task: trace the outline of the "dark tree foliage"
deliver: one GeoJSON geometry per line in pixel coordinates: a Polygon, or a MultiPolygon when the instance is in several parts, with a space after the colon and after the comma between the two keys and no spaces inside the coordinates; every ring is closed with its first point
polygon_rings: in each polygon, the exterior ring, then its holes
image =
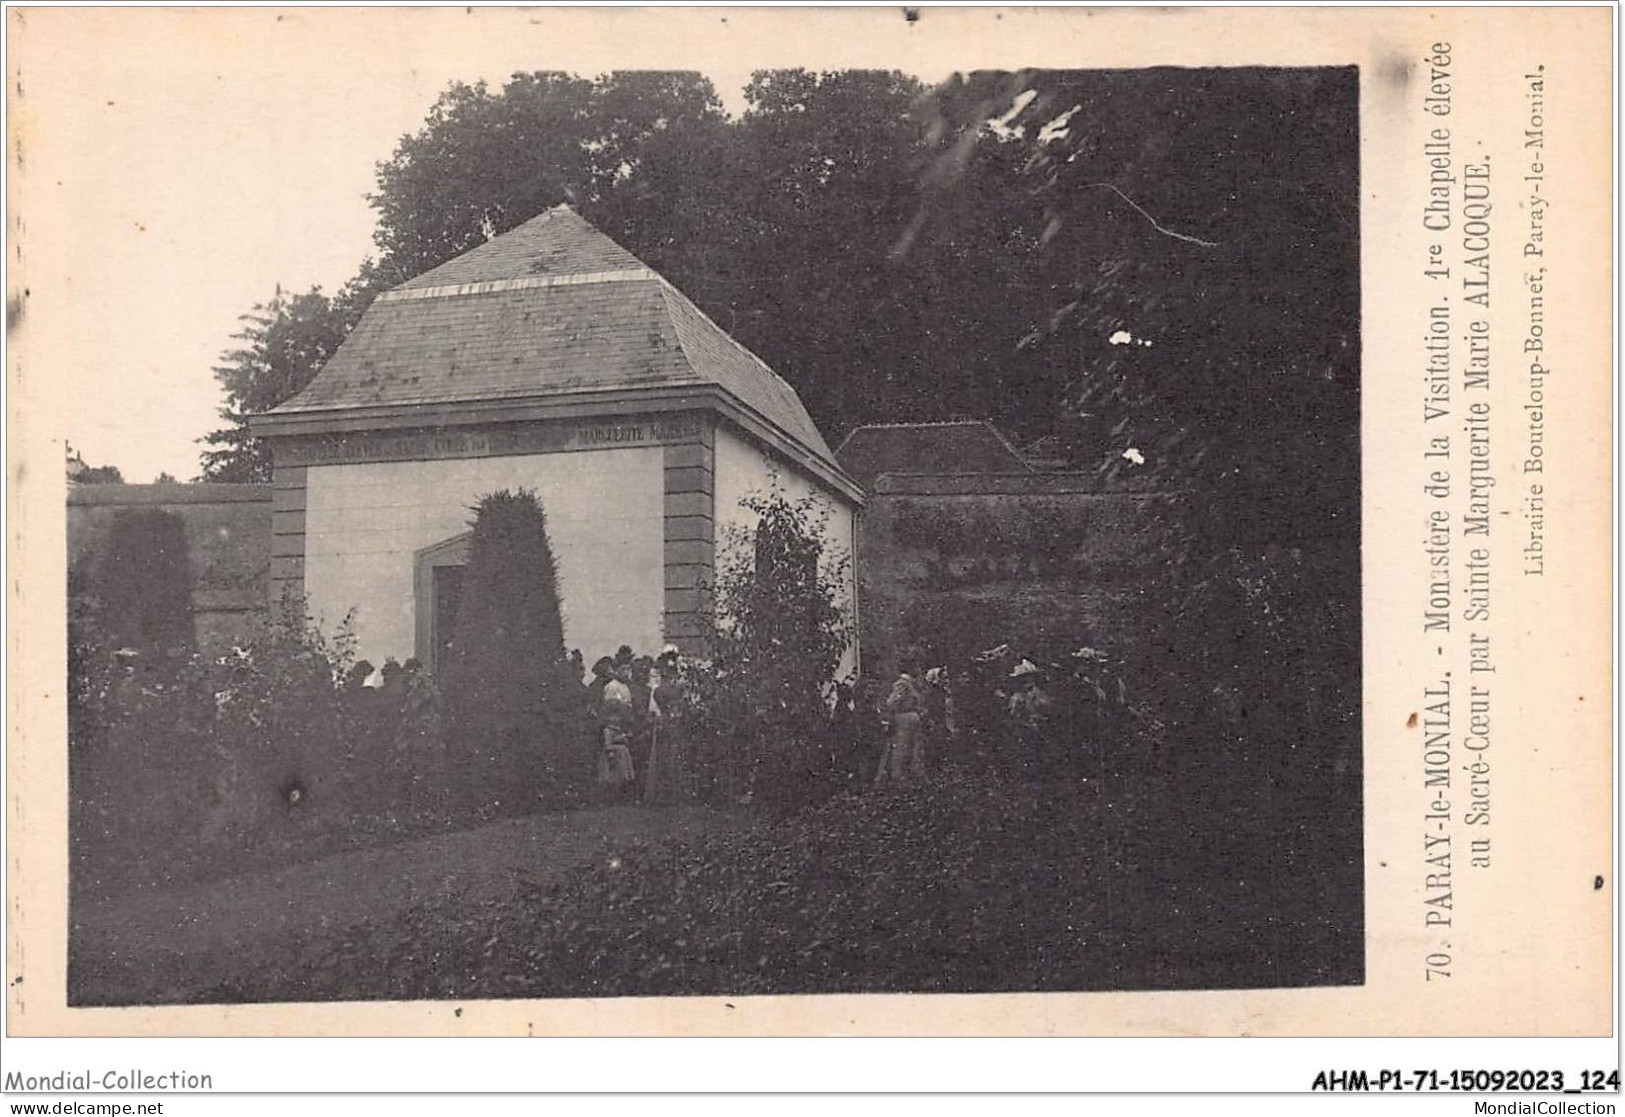
{"type": "Polygon", "coordinates": [[[990,143],[983,120],[1007,112],[997,144],[1020,149],[1023,159],[1010,205],[1025,209],[1037,236],[1024,247],[1030,273],[1043,279],[1021,291],[1026,320],[1014,346],[1030,371],[1022,407],[1002,417],[1018,433],[1056,435],[1070,461],[1117,478],[1141,473],[1166,486],[1273,492],[1264,533],[1324,506],[1322,484],[1347,485],[1356,462],[1359,371],[1357,89],[1352,69],[982,73],[936,91],[938,151],[919,220],[926,229],[939,223],[941,206],[957,204],[966,178],[958,166],[990,143]],[[1146,461],[1143,467],[1122,456],[1132,448],[1146,461]]]}
{"type": "MultiPolygon", "coordinates": [[[[1269,623],[1285,584],[1264,595],[1247,592],[1266,569],[1290,570],[1327,603],[1331,622],[1308,641],[1308,650],[1336,663],[1357,655],[1359,416],[1357,79],[1352,69],[983,73],[945,83],[931,98],[936,150],[915,224],[926,246],[955,223],[954,209],[978,192],[973,171],[991,146],[1022,153],[1007,202],[1034,235],[1021,240],[1022,270],[1042,281],[1010,285],[1010,301],[1023,307],[1012,349],[1027,368],[1026,385],[998,417],[1017,434],[1049,435],[1074,466],[1096,470],[1105,482],[1188,491],[1185,546],[1172,555],[1163,616],[1148,618],[1171,662],[1207,664],[1210,679],[1247,680],[1261,663],[1284,659],[1272,640],[1301,641],[1269,623]]],[[[1262,693],[1261,679],[1240,689],[1262,693]]]]}
{"type": "Polygon", "coordinates": [[[745,91],[749,108],[730,130],[707,193],[706,222],[687,251],[666,254],[660,267],[721,325],[788,379],[825,432],[837,438],[848,426],[896,410],[913,384],[934,378],[918,312],[931,294],[911,275],[893,266],[886,250],[911,213],[924,129],[911,110],[924,88],[917,80],[896,72],[758,71],[745,91]]]}
{"type": "MultiPolygon", "coordinates": [[[[453,85],[431,109],[423,129],[403,139],[392,157],[378,167],[378,190],[370,199],[379,216],[377,269],[386,285],[402,282],[532,218],[553,205],[568,202],[615,234],[636,227],[647,231],[638,241],[652,246],[671,238],[672,211],[685,203],[673,173],[700,169],[708,132],[722,125],[721,107],[709,79],[693,73],[620,72],[589,79],[558,72],[517,73],[499,92],[482,83],[453,85]],[[622,202],[620,193],[636,191],[639,203],[622,202]]],[[[697,173],[686,186],[702,185],[697,173]]]]}
{"type": "Polygon", "coordinates": [[[124,484],[125,480],[119,468],[113,465],[86,468],[74,479],[81,484],[124,484]]]}
{"type": "MultiPolygon", "coordinates": [[[[1074,467],[1099,470],[1113,483],[1274,486],[1315,459],[1347,453],[1357,357],[1357,168],[1352,70],[1235,70],[978,73],[929,89],[899,72],[774,70],[753,74],[741,118],[725,119],[710,80],[694,73],[518,74],[500,88],[454,84],[377,172],[378,253],[335,301],[281,295],[256,313],[220,372],[231,427],[212,435],[205,473],[227,480],[263,477],[265,458],[247,437],[242,417],[275,405],[308,382],[376,292],[412,277],[564,201],[665,275],[794,385],[830,439],[861,422],[992,417],[1021,441],[1045,438],[1074,467]]],[[[1315,501],[1311,494],[1272,506],[1287,520],[1315,501]]]]}
{"type": "Polygon", "coordinates": [[[96,560],[88,589],[96,607],[98,627],[113,648],[130,647],[152,656],[191,650],[194,642],[193,604],[194,574],[188,550],[184,522],[175,514],[159,510],[120,511],[96,560]]]}
{"type": "Polygon", "coordinates": [[[1144,643],[1129,665],[1134,692],[1151,695],[1171,741],[1188,744],[1177,771],[1215,804],[1209,825],[1221,826],[1225,809],[1272,827],[1283,863],[1313,865],[1336,885],[1326,916],[1338,922],[1359,919],[1359,174],[1354,70],[1228,70],[981,74],[948,83],[934,94],[936,152],[917,222],[922,237],[942,227],[944,208],[962,204],[972,168],[991,142],[1022,154],[1011,203],[1038,234],[1022,248],[1036,283],[1010,288],[1025,321],[1015,347],[1028,372],[1016,406],[998,417],[1017,434],[1047,435],[1074,467],[1094,469],[1108,485],[1131,484],[1185,492],[1176,545],[1160,557],[1159,589],[1142,614],[1144,643]]]}
{"type": "Polygon", "coordinates": [[[304,389],[341,343],[352,323],[344,309],[316,288],[302,294],[290,295],[278,290],[271,300],[242,317],[243,329],[234,336],[241,346],[224,354],[214,374],[224,391],[226,402],[218,414],[230,425],[206,435],[203,441],[214,448],[202,453],[203,480],[230,482],[268,482],[271,478],[270,450],[249,433],[247,417],[270,410],[304,389]]]}
{"type": "Polygon", "coordinates": [[[555,783],[570,776],[571,745],[580,736],[569,728],[578,711],[580,689],[565,658],[556,568],[542,505],[533,492],[506,490],[484,496],[474,509],[468,563],[453,643],[442,672],[447,741],[461,760],[460,791],[476,800],[471,806],[513,811],[535,804],[537,797],[559,791],[555,783]]]}

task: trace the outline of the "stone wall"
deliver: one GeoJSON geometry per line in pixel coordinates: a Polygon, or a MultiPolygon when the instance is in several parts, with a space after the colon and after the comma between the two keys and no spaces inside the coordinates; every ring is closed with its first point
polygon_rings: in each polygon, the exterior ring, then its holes
{"type": "Polygon", "coordinates": [[[858,540],[860,613],[869,670],[889,671],[896,651],[910,643],[918,644],[935,663],[1008,642],[1019,652],[1090,645],[1130,653],[1162,601],[1157,591],[1180,522],[1179,495],[1137,492],[1102,492],[1092,476],[1027,473],[964,475],[883,475],[877,478],[859,522],[858,540]]]}
{"type": "Polygon", "coordinates": [[[120,484],[79,485],[68,489],[66,533],[70,568],[96,559],[117,515],[128,510],[153,509],[176,514],[184,523],[195,580],[194,615],[199,646],[207,650],[223,650],[240,641],[268,603],[268,576],[272,531],[272,490],[270,485],[203,483],[130,485],[120,484]]]}

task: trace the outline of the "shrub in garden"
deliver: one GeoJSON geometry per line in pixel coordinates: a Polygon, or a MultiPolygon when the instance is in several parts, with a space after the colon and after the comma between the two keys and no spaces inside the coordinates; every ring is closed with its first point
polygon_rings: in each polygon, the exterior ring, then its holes
{"type": "Polygon", "coordinates": [[[355,655],[350,617],[344,618],[331,638],[307,613],[303,599],[289,592],[241,650],[213,665],[217,715],[213,733],[231,769],[219,808],[227,813],[226,827],[252,830],[267,822],[274,828],[314,826],[316,816],[352,819],[368,793],[382,785],[387,773],[356,749],[362,730],[340,688],[355,655]]]}
{"type": "Polygon", "coordinates": [[[689,682],[699,699],[707,730],[702,765],[727,794],[750,790],[778,800],[796,795],[818,763],[829,709],[825,699],[851,635],[841,598],[850,558],[826,547],[828,508],[812,497],[793,502],[777,488],[742,498],[740,506],[755,514],[752,525],[735,527],[720,549],[713,593],[718,622],[710,664],[689,682]]]}
{"type": "Polygon", "coordinates": [[[297,596],[285,599],[232,654],[214,660],[198,655],[118,654],[96,623],[97,611],[82,602],[72,628],[70,715],[70,827],[75,891],[110,892],[134,885],[199,879],[318,853],[364,828],[367,813],[390,808],[382,801],[408,757],[394,749],[360,750],[356,720],[336,685],[353,654],[348,622],[330,639],[310,620],[297,596]]]}
{"type": "Polygon", "coordinates": [[[293,592],[255,623],[230,654],[216,658],[118,639],[107,630],[107,606],[98,592],[103,565],[91,561],[70,570],[68,682],[71,878],[76,896],[213,877],[320,855],[350,845],[437,827],[446,822],[440,729],[422,691],[402,685],[393,695],[344,688],[354,662],[355,642],[349,617],[325,633],[293,592]]]}
{"type": "Polygon", "coordinates": [[[1277,854],[1276,885],[1318,895],[1320,916],[1345,925],[1358,924],[1362,862],[1359,832],[1360,760],[1358,662],[1358,583],[1350,577],[1346,555],[1256,542],[1245,546],[1201,547],[1171,576],[1167,613],[1157,619],[1149,655],[1135,665],[1129,686],[1147,695],[1147,703],[1167,724],[1169,793],[1175,800],[1200,795],[1208,829],[1247,827],[1268,832],[1277,854]]]}
{"type": "MultiPolygon", "coordinates": [[[[120,511],[99,551],[69,569],[67,659],[71,851],[76,867],[83,868],[94,851],[128,847],[135,813],[172,816],[166,805],[195,780],[197,768],[186,764],[188,749],[176,740],[197,724],[200,714],[179,698],[179,686],[194,640],[192,609],[193,577],[182,519],[161,510],[120,511]],[[137,735],[153,742],[151,749],[131,742],[137,735]],[[185,758],[177,769],[170,762],[175,755],[185,758]]],[[[78,872],[73,884],[84,887],[87,873],[78,872]]]]}
{"type": "Polygon", "coordinates": [[[556,568],[542,505],[534,492],[506,490],[484,496],[474,509],[468,563],[452,649],[442,670],[446,740],[453,755],[451,776],[468,809],[523,810],[541,797],[556,798],[578,778],[585,778],[590,760],[579,747],[580,687],[565,657],[556,568]]]}

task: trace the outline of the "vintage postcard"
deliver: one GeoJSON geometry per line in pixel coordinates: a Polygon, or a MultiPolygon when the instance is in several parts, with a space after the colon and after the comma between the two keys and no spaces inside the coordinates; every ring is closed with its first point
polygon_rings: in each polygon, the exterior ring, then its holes
{"type": "Polygon", "coordinates": [[[6,1031],[14,1036],[572,1035],[1599,1036],[1612,1029],[1615,900],[1612,723],[1612,9],[1604,8],[9,9],[7,27],[9,441],[6,1031]]]}

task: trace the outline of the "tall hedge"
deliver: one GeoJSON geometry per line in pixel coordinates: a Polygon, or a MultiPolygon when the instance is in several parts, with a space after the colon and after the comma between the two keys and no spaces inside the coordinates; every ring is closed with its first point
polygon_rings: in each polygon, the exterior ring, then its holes
{"type": "Polygon", "coordinates": [[[190,651],[195,641],[193,606],[194,574],[188,551],[184,522],[177,515],[159,509],[121,511],[114,519],[96,563],[90,589],[100,608],[102,628],[113,648],[128,646],[148,652],[190,651]]]}
{"type": "Polygon", "coordinates": [[[541,502],[533,491],[501,491],[482,497],[474,509],[468,562],[452,647],[441,671],[448,743],[457,759],[452,771],[466,806],[506,813],[523,810],[558,793],[572,770],[572,747],[581,737],[571,729],[579,711],[579,686],[565,658],[556,565],[541,502]]]}

